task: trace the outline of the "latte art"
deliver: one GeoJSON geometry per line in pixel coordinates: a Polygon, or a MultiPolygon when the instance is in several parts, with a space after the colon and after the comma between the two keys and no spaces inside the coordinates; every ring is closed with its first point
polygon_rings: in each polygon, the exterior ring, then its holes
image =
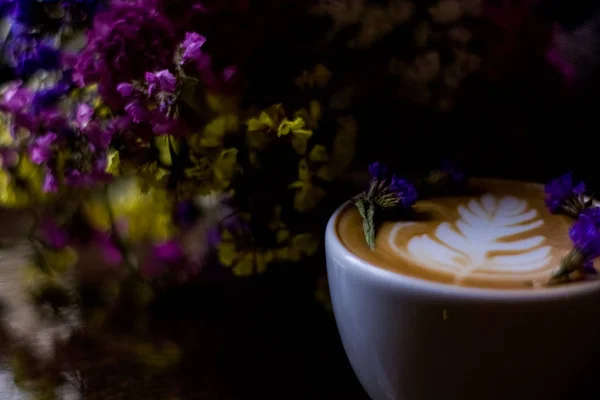
{"type": "Polygon", "coordinates": [[[457,197],[447,197],[417,202],[415,208],[418,217],[413,221],[388,221],[381,224],[377,232],[375,250],[369,250],[362,236],[361,220],[352,206],[340,218],[338,224],[338,234],[341,240],[351,251],[375,265],[399,273],[451,284],[485,287],[512,288],[531,287],[549,278],[571,246],[568,236],[568,230],[572,222],[568,217],[550,214],[545,208],[543,188],[539,185],[520,182],[493,180],[475,180],[471,185],[471,194],[457,197]]]}
{"type": "Polygon", "coordinates": [[[411,223],[397,223],[390,232],[389,245],[398,255],[412,259],[424,267],[440,272],[452,272],[458,281],[471,274],[485,275],[506,273],[511,275],[522,272],[531,272],[556,268],[552,263],[551,249],[544,236],[534,235],[511,241],[510,237],[519,234],[525,234],[543,225],[544,221],[538,218],[538,212],[534,209],[530,208],[526,200],[510,196],[498,198],[492,194],[487,194],[479,199],[471,199],[468,203],[457,207],[460,218],[453,223],[444,222],[438,225],[433,235],[425,234],[413,237],[408,242],[404,249],[396,245],[397,236],[406,225],[410,227],[411,223]],[[511,253],[504,255],[492,255],[499,251],[511,253]]]}

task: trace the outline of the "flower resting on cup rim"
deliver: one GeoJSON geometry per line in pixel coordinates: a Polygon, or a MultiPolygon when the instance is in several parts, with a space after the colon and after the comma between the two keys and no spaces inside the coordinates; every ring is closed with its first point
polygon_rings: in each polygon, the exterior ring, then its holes
{"type": "Polygon", "coordinates": [[[582,212],[577,221],[569,230],[569,235],[574,247],[565,257],[557,270],[550,279],[550,284],[562,283],[570,280],[573,275],[579,275],[583,276],[597,273],[593,265],[594,259],[600,257],[600,207],[592,207],[582,212]]]}
{"type": "Polygon", "coordinates": [[[369,165],[369,172],[371,176],[368,190],[360,194],[353,199],[354,204],[357,208],[363,220],[363,229],[366,241],[371,250],[375,248],[376,214],[384,210],[399,208],[409,208],[417,201],[417,193],[413,184],[406,180],[393,176],[390,178],[388,174],[388,168],[380,162],[376,162],[369,165]]]}
{"type": "Polygon", "coordinates": [[[572,217],[577,218],[581,212],[591,207],[593,201],[591,197],[585,196],[586,188],[584,182],[574,183],[571,172],[564,175],[553,180],[549,183],[545,185],[545,204],[552,213],[563,213],[572,217]]]}

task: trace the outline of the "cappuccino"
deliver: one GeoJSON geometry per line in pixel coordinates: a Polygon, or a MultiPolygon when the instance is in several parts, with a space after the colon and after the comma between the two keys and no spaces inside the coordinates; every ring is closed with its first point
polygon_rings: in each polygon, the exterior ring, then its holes
{"type": "Polygon", "coordinates": [[[372,251],[368,246],[363,235],[361,218],[355,207],[350,205],[341,213],[336,223],[336,230],[340,241],[349,251],[373,265],[400,274],[432,281],[463,286],[505,289],[519,289],[538,286],[546,282],[572,246],[567,232],[574,221],[569,217],[551,214],[546,208],[544,202],[544,189],[542,185],[524,182],[488,179],[472,179],[464,195],[442,197],[418,201],[414,206],[415,218],[409,221],[380,221],[376,235],[376,247],[372,251]]]}

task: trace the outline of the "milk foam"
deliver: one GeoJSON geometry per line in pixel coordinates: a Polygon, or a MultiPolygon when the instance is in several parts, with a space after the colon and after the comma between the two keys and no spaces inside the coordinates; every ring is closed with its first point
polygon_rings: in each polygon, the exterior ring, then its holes
{"type": "Polygon", "coordinates": [[[549,272],[555,268],[551,253],[552,249],[545,237],[530,232],[544,224],[536,209],[531,208],[527,200],[513,196],[498,196],[488,193],[478,198],[473,198],[459,205],[456,210],[459,218],[452,222],[442,222],[437,226],[432,234],[422,234],[411,237],[401,245],[402,241],[397,240],[397,235],[402,233],[405,228],[415,224],[414,222],[404,222],[396,223],[391,230],[388,239],[389,247],[399,256],[412,261],[421,267],[432,271],[454,275],[456,283],[460,283],[464,278],[475,275],[480,278],[501,279],[509,275],[530,273],[549,272]],[[510,238],[518,234],[518,239],[510,238]]]}

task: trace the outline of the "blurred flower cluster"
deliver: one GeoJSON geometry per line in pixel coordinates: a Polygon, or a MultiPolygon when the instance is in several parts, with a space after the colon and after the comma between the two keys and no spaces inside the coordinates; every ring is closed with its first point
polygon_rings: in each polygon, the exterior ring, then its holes
{"type": "MultiPolygon", "coordinates": [[[[101,263],[108,273],[135,276],[154,285],[193,280],[211,260],[239,277],[263,273],[271,266],[299,262],[318,253],[321,231],[332,206],[348,196],[339,186],[352,164],[358,141],[360,105],[368,104],[370,92],[359,85],[378,79],[370,70],[358,71],[372,60],[384,61],[385,85],[414,104],[449,110],[462,83],[485,64],[475,26],[485,20],[511,27],[512,13],[489,13],[484,0],[390,1],[343,0],[295,1],[205,0],[0,0],[0,56],[2,75],[0,94],[0,207],[23,210],[31,217],[22,233],[32,248],[29,268],[38,288],[61,286],[59,277],[77,267],[92,269],[90,263],[101,263]]],[[[573,73],[549,49],[550,60],[569,74],[573,73]]]]}
{"type": "MultiPolygon", "coordinates": [[[[508,32],[500,40],[510,41],[536,2],[523,2],[522,6],[490,6],[483,0],[408,1],[321,0],[229,0],[0,0],[0,209],[22,210],[29,218],[14,234],[22,234],[31,248],[31,262],[24,268],[33,297],[78,301],[76,296],[45,296],[69,289],[63,277],[83,268],[95,276],[116,276],[128,282],[139,302],[151,301],[150,288],[194,280],[209,265],[242,277],[263,273],[273,266],[300,262],[318,254],[323,227],[333,207],[352,194],[341,189],[351,168],[365,120],[365,105],[386,102],[371,83],[382,80],[381,87],[414,104],[446,111],[455,103],[458,88],[486,64],[486,56],[504,54],[502,45],[488,52],[478,26],[490,23],[508,32]]],[[[574,73],[545,42],[541,44],[549,62],[569,77],[574,73]]],[[[103,319],[96,311],[83,314],[90,324],[103,319]]],[[[104,290],[116,299],[121,293],[115,288],[104,290]]],[[[317,286],[325,291],[325,280],[317,286]]]]}

